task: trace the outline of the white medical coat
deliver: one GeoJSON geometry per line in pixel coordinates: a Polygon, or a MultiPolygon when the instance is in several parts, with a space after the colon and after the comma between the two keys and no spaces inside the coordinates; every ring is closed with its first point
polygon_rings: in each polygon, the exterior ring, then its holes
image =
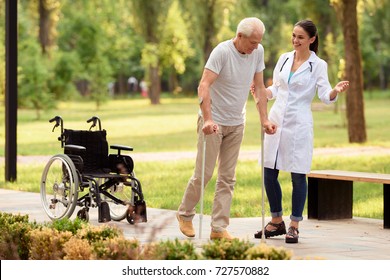
{"type": "Polygon", "coordinates": [[[334,102],[338,99],[330,100],[330,93],[332,88],[328,80],[327,67],[327,63],[312,52],[308,60],[301,65],[288,81],[294,58],[294,51],[281,55],[275,67],[273,74],[273,85],[267,88],[272,92],[272,99],[276,99],[269,112],[269,119],[278,126],[276,134],[271,135],[265,134],[264,141],[264,166],[268,168],[273,168],[290,172],[306,174],[310,172],[313,150],[313,119],[311,109],[311,104],[316,92],[321,101],[327,104],[334,102]]]}

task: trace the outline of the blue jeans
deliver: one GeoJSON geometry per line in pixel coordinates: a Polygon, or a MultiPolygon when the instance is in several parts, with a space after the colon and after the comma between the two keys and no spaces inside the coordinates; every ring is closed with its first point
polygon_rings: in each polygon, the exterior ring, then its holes
{"type": "MultiPolygon", "coordinates": [[[[264,168],[264,177],[265,187],[267,195],[269,202],[271,214],[272,217],[283,217],[282,198],[282,194],[281,187],[278,180],[279,170],[276,169],[264,168]]],[[[304,209],[306,199],[307,191],[307,182],[305,174],[295,173],[291,173],[292,184],[293,188],[292,195],[292,214],[290,215],[290,219],[298,222],[303,220],[302,214],[304,209]]]]}

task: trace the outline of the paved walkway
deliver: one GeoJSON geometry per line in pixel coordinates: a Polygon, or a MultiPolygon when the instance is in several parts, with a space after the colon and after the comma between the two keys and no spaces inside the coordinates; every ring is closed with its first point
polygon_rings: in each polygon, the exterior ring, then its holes
{"type": "MultiPolygon", "coordinates": [[[[355,218],[354,219],[331,221],[304,220],[300,225],[300,235],[299,244],[286,244],[283,237],[267,239],[266,244],[274,246],[282,246],[291,250],[295,259],[357,260],[390,260],[390,229],[383,229],[383,220],[355,218]]],[[[148,222],[131,226],[126,220],[119,222],[109,222],[110,225],[121,228],[127,238],[135,238],[141,242],[147,242],[153,240],[179,239],[183,240],[188,239],[178,230],[178,223],[175,217],[175,211],[148,208],[148,222]]],[[[50,221],[44,212],[40,200],[40,194],[0,189],[0,212],[28,214],[31,221],[43,222],[50,221]]],[[[256,218],[232,218],[229,229],[232,234],[242,239],[248,240],[256,244],[262,241],[253,238],[253,233],[261,228],[261,217],[256,218]]],[[[199,218],[197,214],[194,220],[197,237],[190,239],[198,246],[209,241],[210,227],[210,216],[204,215],[201,238],[199,238],[199,218]]],[[[90,210],[90,223],[96,225],[102,225],[97,222],[97,208],[90,210]]],[[[266,217],[266,222],[270,221],[270,217],[266,217]]],[[[78,207],[72,217],[76,216],[78,207]]]]}
{"type": "MultiPolygon", "coordinates": [[[[313,152],[314,157],[319,156],[325,157],[328,156],[340,155],[344,156],[373,155],[390,155],[390,148],[383,147],[367,146],[357,146],[355,147],[325,148],[315,148],[313,152]]],[[[164,152],[142,153],[136,153],[138,152],[131,153],[131,157],[133,158],[135,162],[144,161],[163,161],[182,160],[186,159],[190,160],[194,160],[196,155],[195,151],[183,151],[181,152],[164,152]]],[[[16,160],[20,163],[24,163],[47,162],[51,156],[18,156],[16,160]]],[[[241,150],[239,158],[241,160],[258,160],[260,155],[260,147],[259,150],[241,150]]],[[[0,163],[4,161],[4,157],[0,157],[0,163]]]]}

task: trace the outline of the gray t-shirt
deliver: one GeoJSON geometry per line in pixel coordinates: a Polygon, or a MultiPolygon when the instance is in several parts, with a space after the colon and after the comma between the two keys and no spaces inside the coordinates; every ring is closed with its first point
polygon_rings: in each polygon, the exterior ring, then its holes
{"type": "Polygon", "coordinates": [[[213,49],[207,62],[205,68],[219,75],[210,88],[210,92],[212,101],[211,111],[213,120],[218,124],[228,126],[236,126],[244,123],[246,114],[246,103],[250,90],[250,86],[253,80],[255,73],[263,71],[265,67],[264,62],[264,50],[261,44],[250,54],[241,54],[235,47],[232,40],[228,40],[220,43],[213,49]]]}

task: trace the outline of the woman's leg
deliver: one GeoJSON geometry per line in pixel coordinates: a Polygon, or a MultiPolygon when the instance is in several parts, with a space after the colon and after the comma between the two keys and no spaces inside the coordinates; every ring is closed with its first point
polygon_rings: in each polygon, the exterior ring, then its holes
{"type": "Polygon", "coordinates": [[[286,235],[286,243],[297,243],[299,236],[299,222],[304,219],[302,215],[306,199],[307,193],[307,185],[306,174],[292,173],[291,174],[293,188],[292,195],[292,213],[290,216],[291,221],[289,227],[288,231],[286,235]]]}
{"type": "Polygon", "coordinates": [[[302,214],[304,209],[307,193],[307,183],[306,176],[305,174],[295,173],[291,173],[292,183],[293,188],[292,193],[292,213],[290,217],[292,222],[296,222],[294,224],[298,225],[299,221],[303,221],[303,217],[302,214]]]}
{"type": "Polygon", "coordinates": [[[282,194],[281,187],[278,180],[279,170],[276,169],[264,168],[264,179],[265,187],[270,207],[271,214],[272,218],[277,218],[277,217],[281,218],[283,214],[282,207],[282,194]]]}
{"type": "MultiPolygon", "coordinates": [[[[272,219],[266,226],[264,230],[266,238],[281,235],[286,233],[285,225],[283,221],[282,200],[282,193],[280,185],[278,181],[279,170],[276,169],[264,168],[264,179],[265,187],[270,207],[272,219]]],[[[263,233],[263,229],[254,234],[255,238],[261,238],[263,233]]]]}

